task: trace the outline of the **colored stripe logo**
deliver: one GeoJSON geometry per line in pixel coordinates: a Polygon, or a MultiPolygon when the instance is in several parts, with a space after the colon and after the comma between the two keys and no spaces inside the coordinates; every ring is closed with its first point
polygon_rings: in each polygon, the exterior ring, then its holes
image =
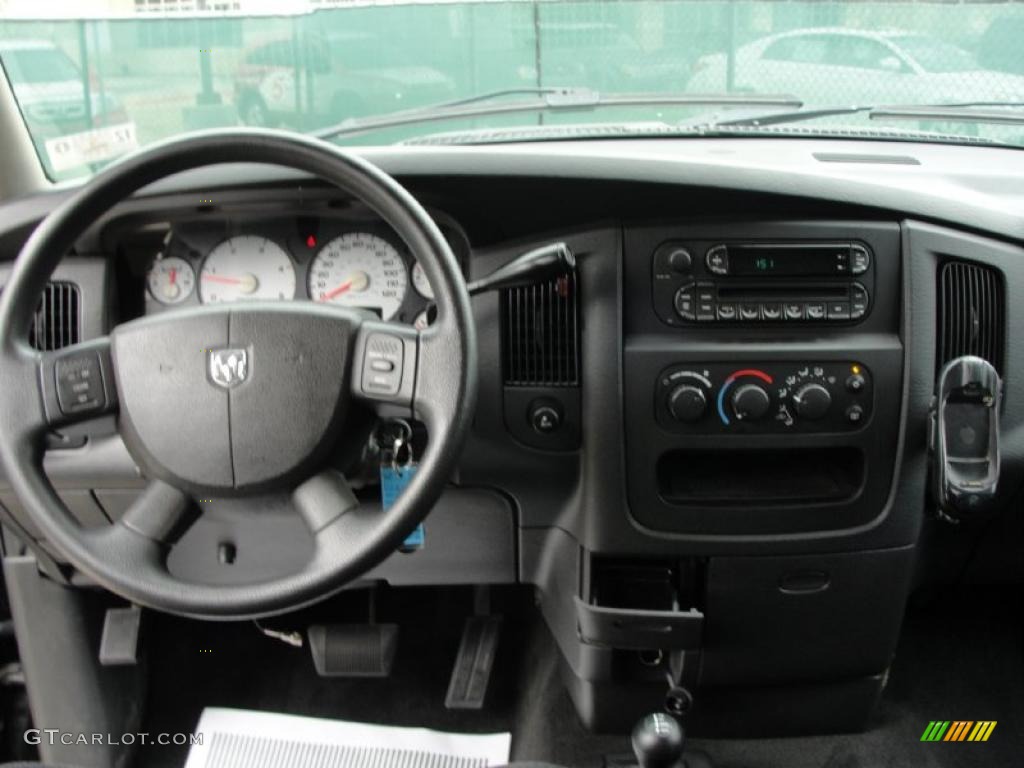
{"type": "Polygon", "coordinates": [[[940,741],[951,742],[981,742],[988,741],[998,721],[930,721],[920,739],[923,742],[936,742],[940,741]]]}

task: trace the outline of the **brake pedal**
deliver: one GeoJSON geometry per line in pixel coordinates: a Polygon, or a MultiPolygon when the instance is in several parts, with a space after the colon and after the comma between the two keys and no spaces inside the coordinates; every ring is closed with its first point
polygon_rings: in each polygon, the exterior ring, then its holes
{"type": "Polygon", "coordinates": [[[316,671],[322,677],[384,678],[390,675],[397,645],[398,624],[349,624],[311,625],[307,633],[309,645],[316,671]]]}
{"type": "Polygon", "coordinates": [[[449,709],[482,709],[493,667],[501,626],[501,616],[486,615],[466,618],[458,651],[444,705],[449,709]]]}

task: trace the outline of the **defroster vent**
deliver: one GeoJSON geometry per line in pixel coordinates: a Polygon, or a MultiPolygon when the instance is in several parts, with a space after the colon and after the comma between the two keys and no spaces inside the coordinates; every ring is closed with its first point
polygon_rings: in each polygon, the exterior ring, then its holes
{"type": "Polygon", "coordinates": [[[987,360],[1002,374],[1005,335],[1005,297],[1003,281],[999,272],[991,268],[964,261],[948,261],[941,267],[939,291],[939,368],[955,358],[965,355],[977,356],[987,360]]]}
{"type": "Polygon", "coordinates": [[[503,323],[502,346],[504,383],[511,386],[575,386],[579,384],[579,329],[577,283],[575,273],[540,284],[509,289],[502,292],[501,305],[503,323]]]}
{"type": "Polygon", "coordinates": [[[54,350],[77,343],[80,339],[80,316],[79,287],[73,283],[65,282],[53,282],[47,284],[35,313],[29,335],[29,343],[38,350],[47,351],[54,350]]]}

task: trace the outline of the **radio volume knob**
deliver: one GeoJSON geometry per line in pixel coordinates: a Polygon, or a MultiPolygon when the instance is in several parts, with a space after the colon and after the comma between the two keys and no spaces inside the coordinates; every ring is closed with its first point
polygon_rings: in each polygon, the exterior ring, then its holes
{"type": "Polygon", "coordinates": [[[800,417],[812,420],[820,419],[828,412],[832,399],[830,392],[823,385],[815,383],[808,383],[799,388],[793,397],[793,402],[796,412],[800,417]]]}
{"type": "Polygon", "coordinates": [[[668,410],[675,419],[682,422],[691,422],[696,421],[704,415],[707,405],[707,399],[705,393],[700,387],[688,384],[681,384],[670,392],[667,403],[668,410]]]}
{"type": "Polygon", "coordinates": [[[734,392],[731,398],[732,409],[737,419],[745,421],[756,421],[763,417],[769,409],[771,404],[770,397],[763,387],[753,383],[740,385],[734,392]]]}

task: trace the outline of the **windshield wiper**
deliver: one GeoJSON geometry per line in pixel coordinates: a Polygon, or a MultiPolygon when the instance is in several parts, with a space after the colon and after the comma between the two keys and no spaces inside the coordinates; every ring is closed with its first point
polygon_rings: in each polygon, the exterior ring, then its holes
{"type": "Polygon", "coordinates": [[[465,99],[434,104],[366,118],[351,118],[334,125],[313,131],[313,135],[325,139],[362,134],[375,130],[429,122],[507,114],[553,111],[578,111],[606,107],[646,106],[773,107],[799,109],[804,102],[790,95],[767,95],[759,96],[728,94],[615,94],[604,96],[596,91],[584,88],[529,88],[493,91],[465,99]],[[529,96],[507,101],[507,96],[529,96]]]}
{"type": "Polygon", "coordinates": [[[853,105],[779,112],[714,121],[713,127],[728,126],[748,126],[757,127],[783,124],[849,114],[866,113],[869,119],[939,120],[954,122],[1024,124],[1024,113],[1013,113],[1006,108],[1024,108],[1024,102],[1007,102],[989,101],[920,105],[853,105]]]}
{"type": "Polygon", "coordinates": [[[999,124],[1024,125],[1024,112],[1015,112],[1008,109],[1024,107],[1023,102],[978,102],[960,104],[891,106],[877,107],[868,113],[869,119],[929,120],[981,124],[999,124]]]}

